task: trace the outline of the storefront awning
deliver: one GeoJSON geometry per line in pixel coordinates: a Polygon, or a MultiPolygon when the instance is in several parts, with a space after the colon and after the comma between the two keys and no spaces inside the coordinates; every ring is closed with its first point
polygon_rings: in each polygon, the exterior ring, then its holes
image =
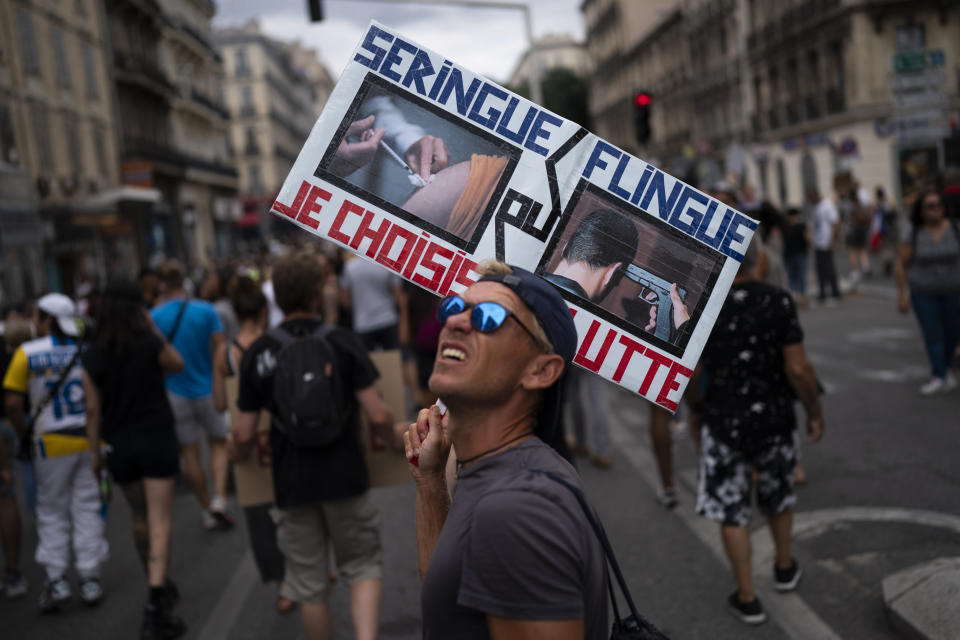
{"type": "Polygon", "coordinates": [[[254,227],[259,225],[261,221],[260,213],[255,210],[247,210],[237,219],[236,224],[238,227],[245,228],[254,227]]]}
{"type": "Polygon", "coordinates": [[[75,210],[92,212],[99,211],[113,211],[120,202],[131,202],[149,204],[156,203],[161,200],[161,191],[152,188],[128,185],[104,190],[92,196],[77,203],[75,210]]]}

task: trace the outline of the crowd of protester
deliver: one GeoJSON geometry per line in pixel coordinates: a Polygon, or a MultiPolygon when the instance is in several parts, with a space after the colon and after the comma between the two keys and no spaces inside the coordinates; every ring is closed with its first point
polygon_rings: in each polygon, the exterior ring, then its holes
{"type": "MultiPolygon", "coordinates": [[[[95,606],[111,586],[102,584],[100,569],[110,556],[103,526],[112,483],[130,504],[132,538],[147,579],[141,638],[176,638],[187,628],[175,611],[181,593],[168,572],[177,477],[182,475],[200,507],[199,526],[225,532],[236,526],[228,493],[230,465],[267,452],[273,474],[274,502],[242,508],[253,554],[263,582],[276,584],[276,610],[284,614],[299,608],[308,638],[328,638],[332,627],[325,599],[338,575],[349,585],[355,637],[375,638],[382,586],[379,517],[369,498],[364,458],[355,431],[335,432],[321,449],[302,443],[282,422],[292,400],[274,382],[309,357],[326,364],[339,422],[354,426],[362,413],[381,438],[398,450],[424,438],[439,415],[421,413],[416,427],[406,430],[407,420],[434,403],[429,383],[447,321],[475,303],[455,308],[373,264],[323,242],[239,259],[190,271],[173,259],[141,272],[136,280],[119,278],[77,300],[56,292],[3,309],[4,414],[0,423],[0,529],[4,559],[3,591],[9,599],[36,593],[40,612],[55,613],[77,595],[84,604],[95,606]],[[378,374],[367,353],[377,349],[400,350],[407,401],[404,415],[392,415],[372,386],[378,374]],[[23,575],[21,503],[32,513],[38,540],[34,557],[44,570],[44,583],[32,592],[23,575]],[[336,568],[328,566],[329,544],[335,552],[336,568]],[[77,580],[69,579],[71,549],[77,580]]],[[[704,351],[705,372],[692,383],[683,418],[703,460],[698,512],[719,522],[739,587],[728,603],[746,623],[764,620],[741,549],[750,512],[747,504],[725,498],[752,473],[766,490],[760,501],[777,542],[775,583],[784,590],[795,588],[801,572],[788,551],[795,485],[803,480],[791,406],[796,396],[805,404],[812,440],[824,433],[815,377],[806,359],[794,306],[832,305],[878,268],[895,275],[900,311],[915,310],[933,375],[921,394],[949,392],[958,385],[949,370],[960,337],[960,212],[947,209],[954,192],[933,189],[912,195],[901,216],[882,186],[869,193],[850,176],[839,176],[832,196],[808,189],[808,207],[782,210],[727,183],[714,185],[710,194],[760,220],[757,236],[734,287],[758,303],[751,313],[729,301],[721,317],[775,340],[752,348],[773,353],[761,370],[734,366],[745,331],[721,332],[704,351]],[[733,425],[755,409],[717,401],[735,381],[765,396],[773,416],[749,443],[733,425]],[[850,269],[842,287],[834,261],[841,246],[849,251],[850,269]],[[807,294],[811,251],[819,296],[807,294]]],[[[567,387],[569,450],[604,470],[613,464],[609,411],[600,379],[580,372],[550,382],[567,387]]],[[[662,483],[657,498],[667,508],[678,506],[673,481],[670,413],[653,406],[648,423],[662,483]]]]}

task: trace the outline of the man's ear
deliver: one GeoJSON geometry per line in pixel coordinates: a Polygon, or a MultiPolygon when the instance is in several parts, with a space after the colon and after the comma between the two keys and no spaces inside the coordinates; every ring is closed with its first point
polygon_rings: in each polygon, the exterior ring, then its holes
{"type": "Polygon", "coordinates": [[[621,262],[616,262],[604,268],[603,274],[603,278],[601,287],[601,291],[605,289],[616,274],[622,266],[624,264],[621,262]]]}
{"type": "Polygon", "coordinates": [[[529,390],[546,389],[553,385],[562,374],[564,370],[564,360],[560,355],[543,353],[536,356],[529,364],[521,382],[523,388],[529,390]]]}

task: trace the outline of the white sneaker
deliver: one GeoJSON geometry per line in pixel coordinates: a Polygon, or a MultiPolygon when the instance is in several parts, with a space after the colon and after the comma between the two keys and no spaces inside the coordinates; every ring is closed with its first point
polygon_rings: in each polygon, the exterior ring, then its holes
{"type": "Polygon", "coordinates": [[[944,381],[944,386],[942,390],[944,393],[949,392],[957,388],[958,384],[957,380],[949,371],[944,381]]]}
{"type": "MultiPolygon", "coordinates": [[[[934,377],[920,388],[920,395],[929,396],[945,391],[948,384],[945,379],[934,377]]],[[[957,384],[954,381],[954,386],[957,384]]]]}
{"type": "Polygon", "coordinates": [[[205,529],[211,530],[216,529],[218,525],[218,521],[210,511],[204,510],[202,514],[202,523],[205,529]]]}

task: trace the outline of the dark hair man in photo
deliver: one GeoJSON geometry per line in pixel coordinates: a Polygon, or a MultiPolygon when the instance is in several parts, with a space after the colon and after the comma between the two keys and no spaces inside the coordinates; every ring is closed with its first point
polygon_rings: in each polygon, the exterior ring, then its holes
{"type": "Polygon", "coordinates": [[[568,307],[554,287],[527,271],[488,260],[476,267],[481,279],[459,296],[450,296],[441,301],[439,351],[428,386],[449,409],[442,419],[438,406],[423,410],[405,434],[406,454],[419,465],[411,467],[417,486],[416,522],[424,638],[550,638],[559,640],[608,637],[605,555],[572,491],[546,474],[551,474],[582,490],[579,475],[540,437],[555,427],[560,409],[561,377],[574,356],[578,337],[568,307]],[[451,501],[444,471],[453,444],[457,461],[457,488],[451,501]]]}
{"type": "Polygon", "coordinates": [[[618,281],[622,268],[632,263],[637,250],[638,234],[636,227],[626,216],[611,209],[598,209],[587,215],[572,233],[563,249],[561,261],[551,274],[545,274],[544,278],[556,285],[592,302],[599,303],[618,281]]]}
{"type": "MultiPolygon", "coordinates": [[[[755,593],[751,567],[749,523],[754,470],[756,474],[757,505],[767,519],[775,546],[774,587],[781,592],[794,590],[801,576],[800,566],[791,556],[791,536],[796,495],[794,489],[797,452],[793,437],[795,425],[794,396],[804,404],[810,442],[816,442],[823,434],[824,426],[815,376],[803,346],[803,335],[790,293],[758,280],[755,269],[761,248],[755,241],[748,248],[700,361],[707,374],[705,392],[702,402],[703,418],[697,512],[720,523],[722,540],[738,586],[728,598],[728,607],[746,624],[761,624],[767,617],[755,593]]],[[[700,383],[695,378],[687,388],[695,393],[700,383]]]]}
{"type": "Polygon", "coordinates": [[[324,326],[320,313],[325,270],[312,251],[297,251],[280,258],[272,269],[277,303],[284,313],[284,321],[255,340],[244,354],[241,364],[237,405],[239,412],[230,440],[234,459],[245,460],[251,453],[260,410],[268,410],[272,416],[269,438],[276,506],[277,542],[286,564],[281,596],[299,603],[303,624],[309,640],[328,640],[332,633],[329,606],[329,544],[333,544],[339,574],[349,586],[355,636],[359,640],[373,640],[377,635],[382,567],[378,512],[368,493],[368,476],[359,438],[361,410],[376,433],[399,448],[399,437],[390,412],[373,385],[379,375],[358,335],[339,327],[324,326]]]}

